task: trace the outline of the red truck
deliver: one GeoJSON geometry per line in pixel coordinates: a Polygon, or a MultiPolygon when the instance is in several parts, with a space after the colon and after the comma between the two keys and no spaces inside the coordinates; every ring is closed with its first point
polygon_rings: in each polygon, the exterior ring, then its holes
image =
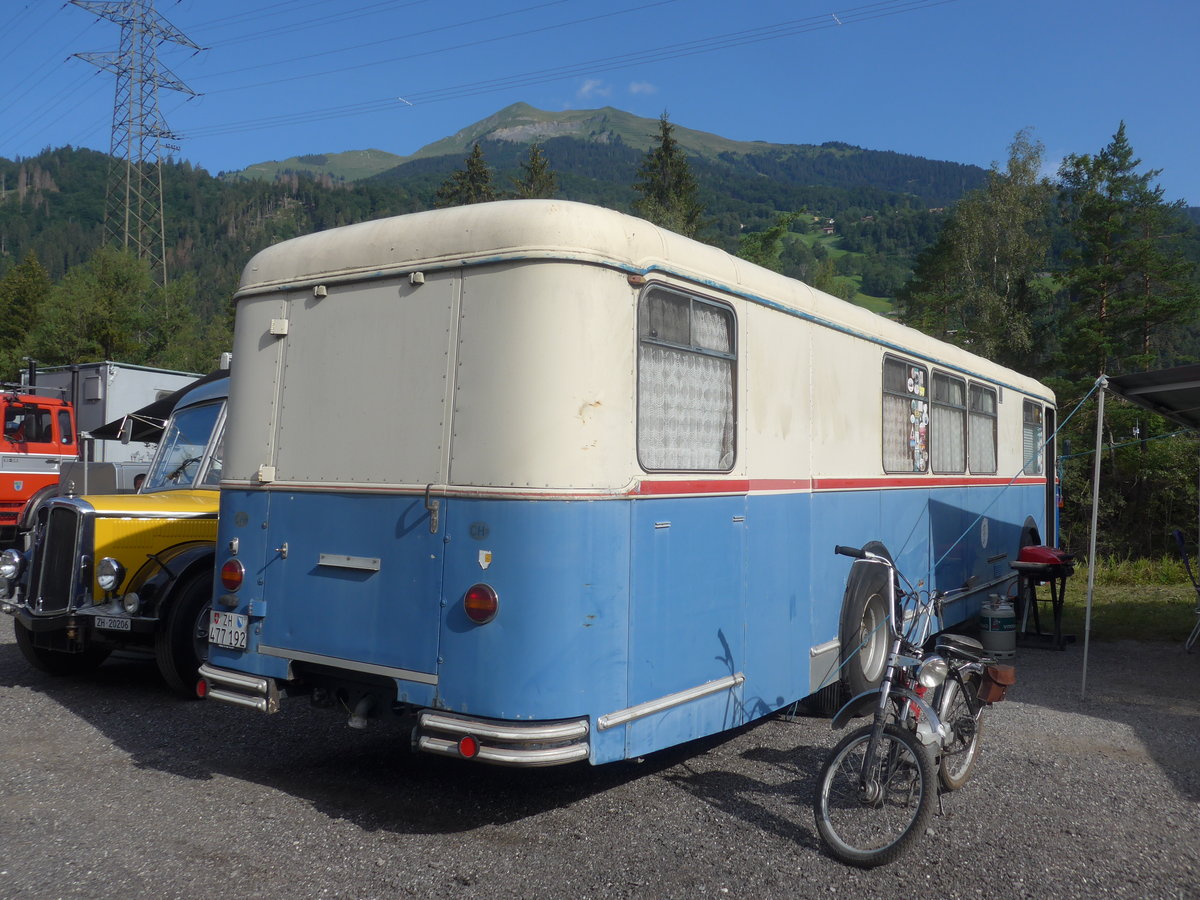
{"type": "Polygon", "coordinates": [[[60,467],[64,461],[73,461],[80,457],[73,405],[68,400],[20,392],[9,385],[3,395],[3,436],[0,440],[0,546],[10,545],[16,537],[22,513],[28,501],[40,491],[53,489],[58,484],[60,467]]]}

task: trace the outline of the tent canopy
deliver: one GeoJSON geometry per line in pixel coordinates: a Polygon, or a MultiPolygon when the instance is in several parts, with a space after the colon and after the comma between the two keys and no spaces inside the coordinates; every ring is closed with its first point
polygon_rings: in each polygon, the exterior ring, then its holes
{"type": "Polygon", "coordinates": [[[1094,597],[1095,572],[1097,567],[1096,538],[1101,471],[1100,464],[1103,448],[1104,396],[1105,390],[1162,416],[1186,428],[1194,430],[1200,429],[1200,365],[1189,365],[1154,371],[1109,377],[1101,376],[1098,384],[1103,388],[1099,393],[1092,491],[1092,501],[1084,648],[1081,687],[1081,699],[1086,698],[1086,687],[1091,617],[1094,597]]]}
{"type": "Polygon", "coordinates": [[[1190,429],[1200,429],[1200,365],[1188,365],[1168,369],[1118,376],[1112,376],[1107,379],[1107,389],[1112,393],[1190,429]]]}

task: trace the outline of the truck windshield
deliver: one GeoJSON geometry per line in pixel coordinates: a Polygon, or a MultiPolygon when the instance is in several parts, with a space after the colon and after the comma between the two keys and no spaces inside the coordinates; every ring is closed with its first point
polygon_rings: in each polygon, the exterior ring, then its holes
{"type": "Polygon", "coordinates": [[[216,487],[219,482],[221,440],[211,441],[221,417],[224,402],[215,402],[178,410],[173,414],[164,432],[156,455],[142,489],[142,493],[193,487],[216,487]],[[210,442],[215,444],[210,460],[205,457],[210,442]],[[201,480],[201,471],[207,476],[201,480]],[[211,480],[214,472],[216,480],[211,480]]]}

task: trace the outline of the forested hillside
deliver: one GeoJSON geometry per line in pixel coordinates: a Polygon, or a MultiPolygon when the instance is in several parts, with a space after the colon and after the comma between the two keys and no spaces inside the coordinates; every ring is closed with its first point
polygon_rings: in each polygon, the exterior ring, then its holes
{"type": "MultiPolygon", "coordinates": [[[[842,145],[790,146],[737,142],[679,127],[676,150],[694,192],[688,233],[1047,381],[1056,390],[1064,416],[1089,393],[1098,376],[1200,360],[1200,211],[1166,203],[1125,138],[1123,124],[1109,146],[1068,155],[1056,180],[1044,177],[1041,145],[1018,133],[1006,168],[991,170],[842,145]]],[[[376,152],[313,155],[214,176],[183,161],[163,165],[168,284],[156,285],[146,264],[100,245],[109,157],[92,151],[60,147],[20,161],[0,159],[0,378],[11,379],[25,356],[52,364],[101,359],[202,371],[230,344],[231,299],[244,264],[262,247],[301,234],[455,202],[455,181],[479,180],[488,200],[525,192],[535,145],[544,178],[552,196],[647,214],[641,179],[657,130],[672,127],[609,109],[550,114],[517,104],[405,159],[376,152]]],[[[1197,487],[1194,446],[1149,440],[1172,430],[1141,411],[1113,412],[1108,439],[1118,445],[1136,435],[1141,455],[1111,456],[1118,478],[1105,481],[1101,525],[1127,553],[1160,553],[1173,526],[1195,534],[1197,487]]],[[[1090,466],[1085,458],[1067,456],[1062,472],[1065,535],[1075,541],[1083,524],[1090,466]]],[[[1088,444],[1087,416],[1072,419],[1062,443],[1088,444]]]]}
{"type": "MultiPolygon", "coordinates": [[[[734,251],[739,234],[761,230],[783,212],[806,211],[815,216],[837,219],[851,240],[845,249],[866,251],[887,260],[896,274],[889,286],[908,273],[914,255],[936,235],[940,215],[929,208],[949,204],[965,186],[982,184],[982,170],[885,153],[851,152],[841,146],[818,153],[772,151],[752,158],[695,160],[694,167],[706,209],[705,239],[734,251]]],[[[347,182],[327,173],[317,176],[281,170],[272,181],[214,176],[183,161],[163,166],[168,274],[172,279],[191,272],[197,280],[196,312],[207,317],[222,311],[246,261],[260,248],[289,237],[358,221],[430,208],[438,185],[462,162],[462,156],[430,156],[412,160],[359,182],[347,182]]],[[[32,250],[55,281],[99,247],[109,157],[89,150],[60,148],[24,160],[0,160],[0,276],[32,250]]],[[[618,140],[601,143],[560,136],[544,143],[545,153],[558,175],[560,196],[631,212],[634,198],[631,185],[642,153],[618,140]]],[[[480,145],[502,191],[510,186],[529,147],[512,141],[485,141],[480,145]]],[[[815,258],[805,244],[792,249],[789,274],[804,278],[815,258]]]]}

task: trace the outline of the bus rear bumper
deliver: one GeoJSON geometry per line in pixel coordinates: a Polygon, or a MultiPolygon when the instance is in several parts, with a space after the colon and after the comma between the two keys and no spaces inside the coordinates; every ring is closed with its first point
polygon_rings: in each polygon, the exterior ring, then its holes
{"type": "Polygon", "coordinates": [[[280,692],[275,679],[219,668],[206,663],[201,665],[198,672],[202,687],[202,696],[208,699],[218,700],[268,713],[278,712],[280,692]]]}
{"type": "Polygon", "coordinates": [[[519,722],[484,719],[424,709],[418,715],[418,723],[414,738],[417,749],[430,753],[514,767],[532,767],[558,765],[588,759],[590,752],[588,739],[589,725],[587,718],[550,722],[519,722]]]}
{"type": "MultiPolygon", "coordinates": [[[[565,764],[588,759],[590,752],[588,718],[582,718],[549,722],[517,722],[479,718],[427,709],[417,712],[417,723],[413,738],[414,747],[423,752],[513,767],[535,767],[565,764]]],[[[266,713],[279,712],[280,691],[277,679],[221,668],[205,663],[199,669],[202,696],[266,713]]]]}

